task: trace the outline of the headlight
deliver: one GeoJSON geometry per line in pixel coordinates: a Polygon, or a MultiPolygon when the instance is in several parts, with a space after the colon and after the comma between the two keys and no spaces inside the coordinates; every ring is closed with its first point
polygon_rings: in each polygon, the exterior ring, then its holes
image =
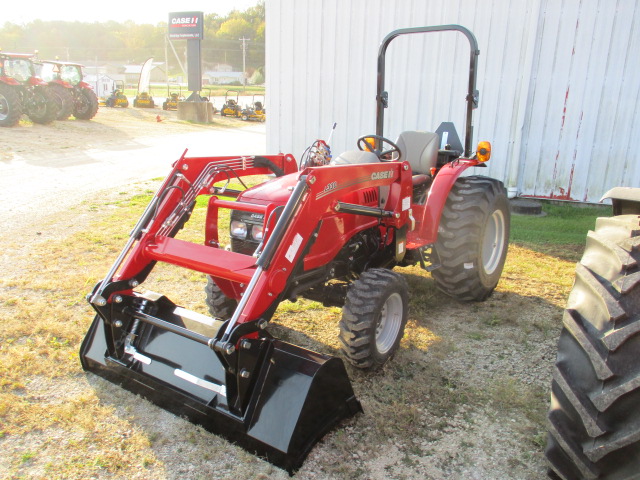
{"type": "Polygon", "coordinates": [[[247,226],[245,222],[236,220],[232,220],[230,226],[230,232],[231,236],[238,238],[245,239],[247,235],[247,226]]]}
{"type": "Polygon", "coordinates": [[[262,241],[264,235],[263,226],[261,225],[253,225],[251,231],[251,235],[253,239],[258,241],[262,241]]]}

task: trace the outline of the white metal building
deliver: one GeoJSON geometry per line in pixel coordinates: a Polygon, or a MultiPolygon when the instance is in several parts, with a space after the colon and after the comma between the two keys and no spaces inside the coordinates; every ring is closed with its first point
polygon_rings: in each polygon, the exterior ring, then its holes
{"type": "MultiPolygon", "coordinates": [[[[393,29],[427,25],[460,24],[470,29],[477,38],[480,50],[478,81],[480,104],[474,115],[474,141],[491,140],[494,149],[489,167],[472,173],[494,176],[504,181],[512,195],[595,202],[612,186],[640,186],[640,162],[634,157],[640,135],[640,2],[631,0],[266,0],[267,151],[293,153],[297,157],[317,138],[326,138],[334,121],[338,124],[332,143],[334,153],[354,148],[357,137],[375,131],[376,60],[380,41],[393,29]]],[[[389,106],[385,113],[385,136],[394,140],[402,130],[435,130],[442,121],[453,120],[462,139],[469,56],[468,41],[458,32],[401,37],[392,42],[387,53],[387,83],[389,106]]]]}

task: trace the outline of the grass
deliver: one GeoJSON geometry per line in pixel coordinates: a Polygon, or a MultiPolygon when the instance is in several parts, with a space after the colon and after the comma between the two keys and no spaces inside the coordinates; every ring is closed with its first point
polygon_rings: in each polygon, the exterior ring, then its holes
{"type": "Polygon", "coordinates": [[[573,261],[578,260],[584,247],[587,231],[594,228],[596,217],[611,216],[611,208],[604,206],[578,206],[566,203],[543,202],[543,216],[512,215],[510,240],[512,244],[573,261]]]}
{"type": "MultiPolygon", "coordinates": [[[[512,217],[512,243],[501,283],[492,298],[483,303],[461,304],[439,293],[428,273],[415,266],[397,270],[406,276],[411,292],[409,322],[397,356],[378,373],[369,373],[346,367],[365,412],[328,435],[316,448],[322,461],[311,456],[299,477],[303,479],[310,469],[326,478],[374,478],[368,459],[384,458],[388,449],[398,450],[399,463],[382,468],[395,478],[415,478],[433,450],[454,426],[468,432],[459,442],[460,455],[451,462],[461,462],[488,422],[520,449],[512,461],[514,478],[532,478],[532,472],[543,471],[544,417],[547,406],[548,388],[518,380],[516,373],[549,363],[539,346],[554,344],[561,321],[562,309],[573,279],[575,257],[583,247],[585,234],[604,209],[545,204],[546,217],[512,217]]],[[[200,466],[203,476],[218,474],[201,462],[206,456],[227,459],[222,478],[287,478],[282,472],[190,424],[162,412],[114,386],[82,372],[76,353],[93,316],[83,297],[110,267],[154,190],[149,189],[132,196],[122,195],[115,201],[82,206],[96,219],[90,228],[63,239],[36,244],[26,255],[11,255],[12,261],[22,265],[19,274],[5,276],[0,282],[0,447],[0,477],[13,478],[176,478],[186,476],[174,463],[174,452],[200,466]]],[[[270,327],[274,335],[315,351],[339,356],[338,323],[340,308],[325,308],[316,302],[303,300],[281,304],[270,327]]],[[[143,286],[164,294],[185,307],[204,313],[204,275],[160,264],[143,286]]],[[[202,197],[180,238],[201,243],[207,200],[202,197]]]]}

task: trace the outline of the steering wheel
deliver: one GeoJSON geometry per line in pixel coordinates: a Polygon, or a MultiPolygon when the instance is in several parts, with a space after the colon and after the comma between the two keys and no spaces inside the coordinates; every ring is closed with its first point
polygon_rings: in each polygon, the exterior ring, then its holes
{"type": "Polygon", "coordinates": [[[374,153],[377,155],[381,162],[387,162],[391,161],[392,154],[396,153],[399,155],[393,160],[396,161],[402,159],[402,152],[400,151],[400,147],[387,138],[379,135],[364,135],[359,138],[356,144],[361,151],[369,151],[374,153]],[[382,150],[382,147],[386,142],[391,148],[387,150],[382,150]],[[380,148],[382,151],[378,150],[374,144],[380,144],[380,148]],[[375,143],[370,140],[377,140],[375,143]]]}

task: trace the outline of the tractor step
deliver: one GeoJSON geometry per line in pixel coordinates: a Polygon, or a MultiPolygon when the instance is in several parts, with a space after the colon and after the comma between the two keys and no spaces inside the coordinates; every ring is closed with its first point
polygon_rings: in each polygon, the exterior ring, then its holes
{"type": "Polygon", "coordinates": [[[145,252],[150,259],[160,261],[240,283],[248,283],[256,269],[255,265],[256,261],[254,257],[217,248],[193,243],[169,237],[157,237],[154,243],[146,247],[145,252]]]}

